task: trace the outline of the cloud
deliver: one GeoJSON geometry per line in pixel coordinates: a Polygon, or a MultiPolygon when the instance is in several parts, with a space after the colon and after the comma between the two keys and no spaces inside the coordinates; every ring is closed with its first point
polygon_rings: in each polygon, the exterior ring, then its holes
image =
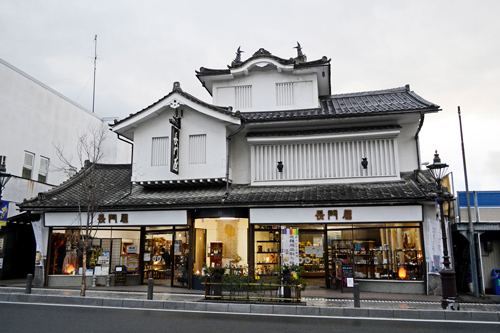
{"type": "Polygon", "coordinates": [[[201,67],[224,68],[234,59],[236,49],[241,45],[245,59],[262,47],[282,58],[294,57],[296,41],[301,43],[310,61],[325,56],[332,58],[332,93],[386,89],[410,84],[412,89],[423,97],[441,106],[442,112],[427,116],[420,136],[422,160],[431,160],[435,148],[456,174],[457,189],[464,189],[457,111],[457,105],[462,106],[467,154],[471,172],[470,183],[479,189],[494,185],[480,161],[498,152],[491,138],[499,121],[498,104],[495,97],[500,89],[500,64],[498,60],[500,44],[496,42],[500,24],[496,16],[500,9],[499,1],[454,1],[452,7],[448,2],[432,1],[312,1],[306,4],[302,1],[192,1],[181,2],[149,1],[138,4],[135,0],[71,2],[56,0],[26,2],[13,0],[4,0],[0,4],[0,57],[87,108],[92,109],[92,90],[94,35],[98,35],[97,53],[98,57],[96,84],[96,113],[102,116],[117,116],[122,118],[149,105],[170,92],[174,81],[180,81],[184,90],[208,102],[212,99],[195,77],[195,71],[201,67]]]}

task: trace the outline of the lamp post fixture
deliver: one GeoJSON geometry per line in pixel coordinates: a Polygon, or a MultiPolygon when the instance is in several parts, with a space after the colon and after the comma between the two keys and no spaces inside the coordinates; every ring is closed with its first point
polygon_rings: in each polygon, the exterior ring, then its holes
{"type": "Polygon", "coordinates": [[[443,177],[445,176],[449,166],[445,163],[442,163],[436,149],[434,157],[433,164],[426,166],[437,184],[436,192],[437,196],[437,201],[439,205],[441,222],[441,226],[443,246],[443,260],[444,268],[439,272],[441,277],[442,287],[442,296],[441,305],[443,309],[453,309],[457,295],[456,288],[456,284],[455,271],[451,268],[450,257],[448,251],[447,235],[444,218],[444,210],[443,205],[445,201],[443,196],[442,183],[443,177]]]}

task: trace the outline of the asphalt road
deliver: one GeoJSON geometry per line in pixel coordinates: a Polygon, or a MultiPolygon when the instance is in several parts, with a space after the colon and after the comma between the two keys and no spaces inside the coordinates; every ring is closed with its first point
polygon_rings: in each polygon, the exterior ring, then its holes
{"type": "Polygon", "coordinates": [[[250,333],[265,332],[375,332],[475,332],[500,332],[500,323],[453,322],[426,321],[350,318],[281,316],[272,315],[238,314],[135,309],[77,306],[64,306],[58,305],[0,302],[0,332],[126,332],[196,332],[221,332],[250,333]]]}

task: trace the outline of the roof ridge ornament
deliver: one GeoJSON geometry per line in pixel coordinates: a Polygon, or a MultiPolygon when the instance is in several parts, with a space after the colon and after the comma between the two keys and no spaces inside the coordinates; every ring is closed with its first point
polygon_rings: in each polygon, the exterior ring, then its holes
{"type": "MultiPolygon", "coordinates": [[[[182,103],[177,99],[173,99],[168,105],[173,109],[177,109],[182,103]]],[[[182,93],[183,91],[180,86],[180,82],[177,81],[173,83],[173,87],[172,92],[177,92],[182,93]]]]}
{"type": "Polygon", "coordinates": [[[297,49],[297,57],[295,59],[297,63],[302,63],[307,61],[307,59],[306,55],[303,54],[302,49],[302,48],[299,42],[297,40],[297,46],[293,47],[293,48],[297,49]]]}
{"type": "Polygon", "coordinates": [[[258,56],[271,56],[271,53],[263,48],[261,48],[253,54],[253,57],[258,56]]]}
{"type": "Polygon", "coordinates": [[[182,91],[181,87],[180,82],[177,81],[173,83],[173,87],[172,92],[182,92],[182,91]]]}
{"type": "Polygon", "coordinates": [[[238,65],[242,63],[241,58],[241,53],[245,52],[241,50],[241,46],[239,46],[236,53],[236,57],[233,61],[231,65],[232,66],[238,65]]]}

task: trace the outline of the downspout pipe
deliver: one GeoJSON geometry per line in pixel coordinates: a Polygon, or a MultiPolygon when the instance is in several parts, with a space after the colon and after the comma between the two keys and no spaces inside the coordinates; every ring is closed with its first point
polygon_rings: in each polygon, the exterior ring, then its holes
{"type": "MultiPolygon", "coordinates": [[[[119,133],[116,133],[119,140],[129,144],[131,145],[131,168],[132,170],[133,163],[133,159],[134,151],[133,146],[134,148],[134,143],[130,141],[123,138],[122,137],[119,133]]],[[[129,193],[125,196],[117,201],[117,202],[122,199],[131,194],[132,190],[132,180],[130,180],[130,184],[129,193]]]]}
{"type": "Polygon", "coordinates": [[[419,125],[415,135],[416,146],[417,154],[417,170],[420,170],[421,162],[420,154],[419,139],[419,132],[421,131],[424,121],[425,116],[424,112],[420,112],[420,116],[419,125]]]}
{"type": "Polygon", "coordinates": [[[227,198],[229,194],[229,176],[230,158],[231,142],[232,138],[242,130],[244,129],[245,125],[245,123],[244,118],[239,118],[241,119],[241,123],[240,127],[233,132],[227,136],[226,141],[227,139],[226,166],[226,191],[222,199],[222,204],[224,203],[227,198]]]}

